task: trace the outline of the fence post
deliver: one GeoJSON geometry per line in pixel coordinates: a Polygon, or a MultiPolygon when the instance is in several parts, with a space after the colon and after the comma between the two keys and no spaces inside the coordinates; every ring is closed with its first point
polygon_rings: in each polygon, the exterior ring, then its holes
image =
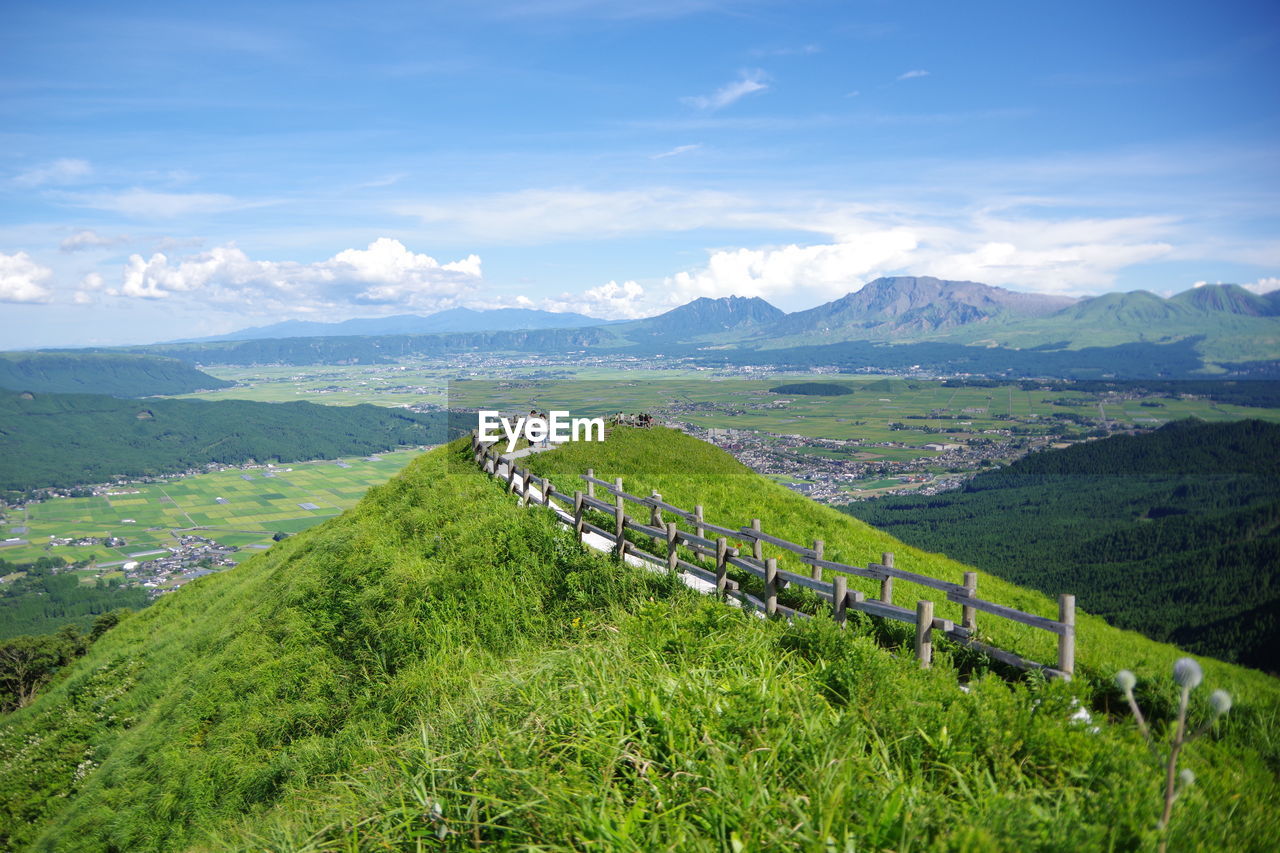
{"type": "MultiPolygon", "coordinates": [[[[758,560],[762,559],[762,542],[758,539],[753,539],[753,557],[758,560]]],[[[753,531],[758,532],[762,531],[760,518],[753,518],[751,527],[753,531]]]]}
{"type": "MultiPolygon", "coordinates": [[[[663,518],[661,510],[657,505],[651,506],[649,525],[655,527],[660,528],[664,528],[663,518]]],[[[650,498],[656,501],[661,501],[662,497],[660,493],[652,490],[650,498]]]]}
{"type": "Polygon", "coordinates": [[[833,619],[842,627],[846,624],[847,616],[847,577],[841,573],[834,578],[832,608],[833,606],[833,619]]]}
{"type": "Polygon", "coordinates": [[[766,586],[765,590],[766,596],[766,614],[770,616],[774,615],[777,610],[777,562],[776,558],[770,558],[766,561],[765,572],[765,576],[766,586]]]}
{"type": "Polygon", "coordinates": [[[916,617],[915,653],[920,662],[921,668],[926,669],[931,668],[932,652],[932,627],[934,606],[932,600],[919,600],[917,604],[916,617]]]}
{"type": "MultiPolygon", "coordinates": [[[[587,481],[587,490],[586,495],[591,498],[595,498],[595,484],[589,479],[587,481]]],[[[594,469],[588,468],[586,472],[587,478],[594,478],[594,469]]]]}
{"type": "Polygon", "coordinates": [[[579,542],[582,542],[584,535],[584,514],[583,493],[580,491],[574,491],[574,526],[575,534],[579,542]]]}
{"type": "MultiPolygon", "coordinates": [[[[814,540],[813,550],[816,561],[824,558],[824,540],[814,540]]],[[[823,571],[822,567],[818,565],[813,565],[811,574],[813,579],[821,582],[823,575],[823,571]]]]}
{"type": "MultiPolygon", "coordinates": [[[[892,603],[893,577],[887,576],[881,582],[881,589],[880,600],[885,603],[892,603]]],[[[888,568],[894,568],[894,554],[891,552],[882,552],[882,565],[888,568]]]]}
{"type": "MultiPolygon", "coordinates": [[[[962,606],[962,627],[971,632],[976,632],[976,608],[968,606],[962,606]]],[[[977,572],[964,572],[964,586],[968,597],[976,597],[977,577],[977,572]]]]}
{"type": "Polygon", "coordinates": [[[514,460],[509,460],[507,464],[508,469],[507,476],[507,490],[510,492],[515,492],[515,486],[516,468],[514,460]]]}
{"type": "Polygon", "coordinates": [[[1059,595],[1059,621],[1066,626],[1064,633],[1059,636],[1058,661],[1058,669],[1070,677],[1074,671],[1075,629],[1075,595],[1063,593],[1059,595]]]}
{"type": "Polygon", "coordinates": [[[666,533],[667,553],[667,568],[670,573],[676,573],[678,559],[676,538],[677,536],[677,526],[675,522],[668,522],[665,526],[666,533]]]}
{"type": "Polygon", "coordinates": [[[550,479],[543,477],[542,490],[543,506],[550,506],[551,502],[551,498],[552,484],[550,479]]]}
{"type": "Polygon", "coordinates": [[[716,541],[716,586],[717,594],[721,596],[725,594],[727,586],[727,561],[728,552],[727,539],[724,537],[718,537],[716,541]]]}
{"type": "Polygon", "coordinates": [[[702,524],[703,518],[703,505],[695,505],[694,509],[695,525],[695,532],[698,537],[705,538],[705,529],[702,524]]]}
{"type": "MultiPolygon", "coordinates": [[[[625,517],[624,508],[624,498],[619,494],[615,496],[614,519],[615,549],[619,559],[625,558],[626,548],[624,530],[625,517]]],[[[617,492],[623,492],[623,478],[615,478],[615,488],[617,492]]]]}

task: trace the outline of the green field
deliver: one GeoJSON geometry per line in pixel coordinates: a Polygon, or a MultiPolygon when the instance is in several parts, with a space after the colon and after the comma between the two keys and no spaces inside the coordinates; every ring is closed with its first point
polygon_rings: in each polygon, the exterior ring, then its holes
{"type": "Polygon", "coordinates": [[[26,533],[5,532],[4,536],[21,536],[32,544],[1,549],[0,556],[12,563],[26,562],[48,554],[76,562],[93,556],[100,564],[142,558],[137,555],[175,543],[173,531],[194,530],[227,546],[270,545],[275,532],[295,533],[331,517],[354,505],[371,486],[387,481],[419,453],[414,449],[379,455],[376,462],[358,458],[284,465],[273,468],[235,469],[191,476],[165,483],[124,485],[101,497],[52,499],[9,514],[5,529],[26,525],[26,533]],[[126,540],[126,546],[115,548],[100,546],[46,546],[51,536],[65,538],[116,536],[126,540]],[[315,505],[315,509],[302,508],[301,504],[315,505]]]}
{"type": "Polygon", "coordinates": [[[913,380],[784,373],[746,380],[720,372],[694,368],[629,370],[616,367],[544,367],[504,365],[505,382],[488,381],[494,370],[425,360],[392,365],[252,367],[208,367],[210,374],[239,383],[236,387],[190,396],[205,399],[245,399],[276,402],[302,399],[335,406],[368,403],[389,406],[427,404],[514,409],[536,405],[565,407],[579,415],[672,408],[702,403],[728,407],[741,406],[747,411],[690,413],[688,420],[703,426],[732,427],[828,438],[862,438],[869,441],[903,440],[903,434],[886,429],[891,421],[938,428],[960,428],[967,432],[1009,427],[1010,421],[1035,421],[1066,411],[1146,427],[1188,417],[1231,421],[1248,416],[1280,421],[1280,410],[1242,407],[1200,399],[1158,399],[1159,407],[1141,406],[1142,400],[1100,399],[1091,394],[1071,391],[1025,390],[1013,383],[998,387],[947,387],[937,380],[913,380]],[[772,394],[768,388],[795,379],[842,383],[854,389],[852,396],[826,397],[772,394]],[[926,419],[904,421],[913,414],[926,419]],[[776,400],[789,401],[773,408],[776,400]]]}

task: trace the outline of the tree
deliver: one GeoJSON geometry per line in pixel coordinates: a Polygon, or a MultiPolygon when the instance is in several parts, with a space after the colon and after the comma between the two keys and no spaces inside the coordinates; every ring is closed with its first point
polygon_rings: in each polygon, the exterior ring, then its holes
{"type": "Polygon", "coordinates": [[[31,702],[37,691],[50,677],[61,661],[57,643],[47,636],[20,636],[0,644],[0,688],[4,689],[0,697],[0,706],[6,711],[24,707],[31,702]]]}

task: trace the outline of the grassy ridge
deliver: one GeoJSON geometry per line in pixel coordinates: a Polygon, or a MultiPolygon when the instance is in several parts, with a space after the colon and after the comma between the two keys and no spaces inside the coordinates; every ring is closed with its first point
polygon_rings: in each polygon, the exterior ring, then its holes
{"type": "MultiPolygon", "coordinates": [[[[1158,784],[1132,725],[1069,723],[1073,700],[1094,701],[1104,692],[1090,682],[1009,685],[998,677],[977,675],[962,692],[944,651],[928,673],[880,648],[871,627],[857,620],[843,633],[825,619],[795,626],[754,619],[651,575],[582,551],[542,510],[518,508],[501,487],[440,450],[427,454],[346,514],[232,570],[197,581],[105,635],[69,676],[33,705],[0,723],[0,845],[41,850],[407,850],[480,844],[547,849],[1130,849],[1151,846],[1158,784]]],[[[1239,705],[1215,738],[1198,743],[1186,759],[1202,780],[1179,806],[1174,833],[1187,848],[1272,849],[1280,839],[1272,817],[1276,796],[1276,687],[1259,676],[1226,665],[1207,668],[1207,681],[1236,691],[1239,705]]],[[[758,507],[812,522],[819,507],[783,507],[783,495],[711,449],[664,431],[617,431],[607,447],[577,446],[536,460],[564,479],[589,447],[598,473],[622,473],[682,504],[696,491],[714,521],[750,492],[758,507]]],[[[1119,660],[1110,663],[1095,645],[1091,667],[1154,666],[1163,671],[1170,649],[1114,631],[1119,660]]],[[[832,542],[902,549],[845,516],[819,514],[832,542]]],[[[1145,703],[1169,707],[1168,677],[1143,681],[1145,703]]],[[[780,517],[759,512],[768,529],[792,536],[780,517]]]]}

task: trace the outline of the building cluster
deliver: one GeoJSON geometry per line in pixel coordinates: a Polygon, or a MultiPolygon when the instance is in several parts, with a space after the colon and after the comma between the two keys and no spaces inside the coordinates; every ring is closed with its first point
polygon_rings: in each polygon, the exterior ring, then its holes
{"type": "Polygon", "coordinates": [[[222,545],[208,538],[194,535],[184,535],[177,545],[167,546],[165,555],[145,561],[129,560],[120,566],[127,582],[147,588],[156,596],[177,588],[197,578],[221,569],[233,567],[237,563],[230,555],[239,550],[234,546],[222,545]]]}

